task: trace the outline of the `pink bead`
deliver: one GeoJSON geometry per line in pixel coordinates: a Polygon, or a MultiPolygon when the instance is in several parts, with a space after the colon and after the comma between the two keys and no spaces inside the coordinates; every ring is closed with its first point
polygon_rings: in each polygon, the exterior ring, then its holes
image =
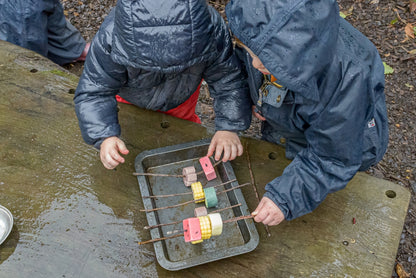
{"type": "Polygon", "coordinates": [[[201,158],[200,157],[199,161],[205,174],[208,181],[212,180],[216,178],[216,175],[215,170],[209,158],[209,157],[206,156],[201,158]]]}
{"type": "Polygon", "coordinates": [[[194,213],[195,217],[204,216],[208,215],[208,214],[207,210],[205,206],[200,206],[202,207],[198,207],[194,209],[194,213]]]}
{"type": "Polygon", "coordinates": [[[183,176],[183,181],[186,187],[187,185],[187,187],[191,186],[192,183],[197,182],[197,176],[195,172],[195,167],[191,166],[189,167],[187,167],[183,168],[183,173],[182,171],[184,178],[183,176]]]}
{"type": "Polygon", "coordinates": [[[183,220],[183,222],[184,238],[185,242],[190,242],[194,241],[201,240],[202,237],[201,232],[200,222],[198,218],[194,217],[195,218],[188,218],[183,220]]]}

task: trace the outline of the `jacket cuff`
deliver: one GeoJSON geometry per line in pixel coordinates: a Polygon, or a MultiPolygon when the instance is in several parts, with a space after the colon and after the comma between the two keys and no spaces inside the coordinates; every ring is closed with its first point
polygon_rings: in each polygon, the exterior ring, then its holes
{"type": "Polygon", "coordinates": [[[100,147],[102,143],[106,138],[102,138],[100,139],[94,143],[94,147],[99,150],[100,150],[100,147]]]}
{"type": "Polygon", "coordinates": [[[266,188],[266,194],[265,192],[264,197],[266,197],[270,199],[277,205],[284,215],[285,216],[285,220],[292,220],[293,218],[293,217],[286,203],[282,201],[280,201],[276,198],[276,194],[274,194],[270,191],[273,191],[272,186],[269,184],[267,184],[265,190],[266,188]]]}

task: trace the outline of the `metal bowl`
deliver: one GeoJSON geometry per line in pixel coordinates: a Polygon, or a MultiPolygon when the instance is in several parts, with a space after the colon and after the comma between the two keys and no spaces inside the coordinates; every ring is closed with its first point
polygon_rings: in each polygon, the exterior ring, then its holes
{"type": "Polygon", "coordinates": [[[13,217],[9,210],[3,206],[0,205],[0,245],[3,243],[10,233],[12,229],[13,223],[13,217]]]}

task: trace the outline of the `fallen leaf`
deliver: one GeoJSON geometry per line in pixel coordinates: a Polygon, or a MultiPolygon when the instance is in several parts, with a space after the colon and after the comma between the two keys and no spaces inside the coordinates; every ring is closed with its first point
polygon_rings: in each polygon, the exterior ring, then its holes
{"type": "Polygon", "coordinates": [[[414,88],[414,86],[410,84],[406,83],[405,86],[412,89],[414,88]]]}
{"type": "Polygon", "coordinates": [[[400,124],[395,124],[395,125],[398,129],[400,126],[400,124]]]}
{"type": "Polygon", "coordinates": [[[393,25],[398,22],[398,18],[394,18],[396,19],[391,20],[390,23],[392,25],[393,25]]]}
{"type": "Polygon", "coordinates": [[[416,49],[412,49],[414,50],[409,51],[409,54],[413,54],[411,55],[416,54],[416,49]]]}
{"type": "Polygon", "coordinates": [[[405,28],[405,32],[408,37],[415,38],[415,34],[414,27],[413,28],[412,24],[408,23],[409,24],[406,24],[405,28]]]}
{"type": "Polygon", "coordinates": [[[355,6],[351,6],[348,10],[344,11],[340,11],[339,13],[342,18],[345,18],[351,15],[352,15],[352,14],[354,7],[355,6]]]}
{"type": "Polygon", "coordinates": [[[384,67],[384,74],[391,74],[395,71],[394,70],[391,66],[387,65],[384,61],[383,63],[384,67]]]}
{"type": "Polygon", "coordinates": [[[403,267],[400,263],[397,263],[396,266],[396,270],[395,268],[397,275],[398,273],[399,278],[410,278],[410,274],[405,271],[403,267]]]}

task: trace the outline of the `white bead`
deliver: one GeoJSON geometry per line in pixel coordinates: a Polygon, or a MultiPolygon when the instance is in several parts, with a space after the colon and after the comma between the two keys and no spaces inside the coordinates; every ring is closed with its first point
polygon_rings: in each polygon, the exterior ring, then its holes
{"type": "Polygon", "coordinates": [[[223,222],[220,213],[214,213],[212,214],[208,214],[209,218],[210,218],[212,231],[212,236],[216,236],[221,234],[223,229],[223,222]]]}

